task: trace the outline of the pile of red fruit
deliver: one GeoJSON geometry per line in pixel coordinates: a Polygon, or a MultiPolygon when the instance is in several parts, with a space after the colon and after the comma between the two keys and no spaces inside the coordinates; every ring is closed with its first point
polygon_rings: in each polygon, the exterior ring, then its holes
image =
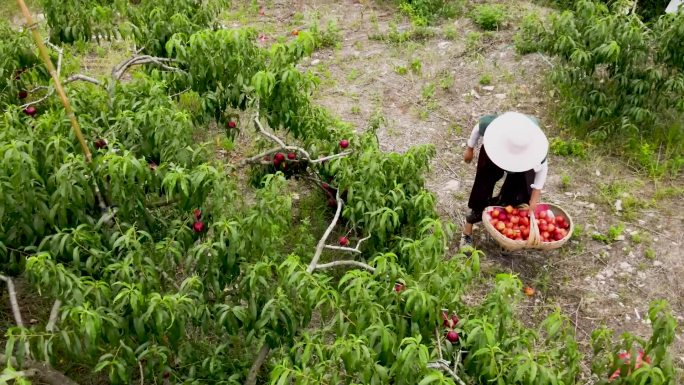
{"type": "MultiPolygon", "coordinates": [[[[498,231],[509,239],[519,241],[526,241],[529,237],[532,225],[530,221],[529,211],[526,209],[519,209],[509,206],[504,207],[495,207],[487,212],[490,224],[498,231]]],[[[568,235],[569,221],[561,215],[555,215],[549,210],[539,210],[535,213],[535,217],[541,238],[542,242],[550,242],[562,240],[568,235]]]]}
{"type": "Polygon", "coordinates": [[[550,242],[559,241],[565,238],[568,234],[568,229],[570,226],[569,221],[561,215],[555,215],[549,210],[537,212],[535,216],[537,220],[539,231],[542,242],[550,242]]]}
{"type": "Polygon", "coordinates": [[[460,318],[455,314],[451,314],[449,317],[448,310],[443,309],[442,312],[443,326],[447,328],[445,336],[446,339],[454,345],[459,339],[459,335],[457,331],[453,329],[458,323],[460,318]]]}

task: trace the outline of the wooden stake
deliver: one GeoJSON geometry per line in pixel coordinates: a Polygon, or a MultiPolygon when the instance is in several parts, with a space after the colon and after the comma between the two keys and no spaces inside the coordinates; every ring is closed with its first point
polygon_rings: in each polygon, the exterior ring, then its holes
{"type": "Polygon", "coordinates": [[[38,47],[41,57],[48,69],[54,81],[56,90],[64,106],[71,123],[73,131],[77,137],[82,149],[88,163],[92,162],[92,156],[84,138],[78,122],[65,93],[56,70],[50,58],[46,47],[42,39],[35,23],[28,8],[23,0],[16,0],[27,22],[26,28],[30,29],[32,33],[34,41],[38,47]]]}

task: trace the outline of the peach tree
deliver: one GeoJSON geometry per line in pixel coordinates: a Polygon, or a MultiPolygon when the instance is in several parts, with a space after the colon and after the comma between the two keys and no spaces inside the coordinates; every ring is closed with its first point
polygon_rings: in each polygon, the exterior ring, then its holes
{"type": "MultiPolygon", "coordinates": [[[[36,112],[28,115],[9,93],[0,126],[0,204],[3,220],[0,224],[0,279],[7,284],[15,324],[5,329],[2,378],[74,384],[72,362],[115,383],[334,384],[571,384],[579,382],[581,356],[571,323],[559,310],[551,313],[539,326],[525,326],[515,306],[522,296],[521,282],[513,275],[498,275],[490,292],[478,301],[467,295],[480,277],[480,251],[465,255],[451,249],[453,225],[437,217],[434,195],[425,189],[424,177],[435,151],[431,146],[414,147],[404,153],[382,152],[375,134],[381,119],[376,119],[360,134],[313,101],[317,78],[295,65],[315,47],[308,33],[264,49],[257,44],[253,30],[183,32],[169,38],[162,56],[136,55],[115,67],[112,78],[96,78],[81,74],[62,73],[92,155],[92,162],[82,152],[56,97],[29,99],[36,112]],[[210,123],[226,124],[226,114],[243,116],[240,135],[253,140],[236,158],[224,162],[213,155],[212,146],[199,142],[210,123]],[[20,275],[37,295],[53,304],[49,315],[29,325],[22,320],[22,305],[12,283],[20,275]],[[150,65],[124,83],[119,79],[135,65],[150,65]],[[297,171],[287,178],[290,167],[301,164],[297,171]],[[259,183],[249,186],[247,174],[259,183]],[[318,226],[310,218],[323,219],[318,226]]],[[[655,303],[649,315],[655,332],[647,341],[624,335],[617,346],[607,330],[596,331],[596,358],[592,370],[597,379],[607,381],[619,367],[616,384],[673,384],[675,374],[667,348],[672,342],[676,325],[665,303],[655,303]],[[631,366],[620,351],[642,348],[650,361],[631,366]]],[[[29,86],[44,86],[45,79],[36,77],[29,86]]]]}

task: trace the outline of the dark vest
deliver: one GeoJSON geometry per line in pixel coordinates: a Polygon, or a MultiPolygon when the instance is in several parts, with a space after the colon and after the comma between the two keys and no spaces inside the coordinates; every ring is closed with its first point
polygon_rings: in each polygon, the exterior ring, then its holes
{"type": "MultiPolygon", "coordinates": [[[[483,137],[487,128],[492,122],[496,118],[501,114],[489,114],[482,116],[479,120],[479,136],[483,137]]],[[[525,115],[529,118],[537,125],[539,126],[539,121],[536,117],[529,115],[525,115]]],[[[542,165],[547,159],[548,155],[541,161],[542,165]]]]}

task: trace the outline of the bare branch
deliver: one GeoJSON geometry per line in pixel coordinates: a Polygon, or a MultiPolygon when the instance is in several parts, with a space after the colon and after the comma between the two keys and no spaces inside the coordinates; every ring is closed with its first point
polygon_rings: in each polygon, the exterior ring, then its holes
{"type": "Polygon", "coordinates": [[[335,261],[329,263],[321,264],[317,264],[313,270],[321,270],[341,266],[353,266],[365,269],[373,273],[375,272],[375,268],[369,265],[362,262],[351,260],[341,260],[335,261]]]}
{"type": "Polygon", "coordinates": [[[441,360],[443,360],[443,355],[441,345],[441,340],[439,332],[439,327],[437,327],[436,329],[435,327],[435,332],[437,343],[439,358],[441,360]]]}
{"type": "Polygon", "coordinates": [[[92,83],[101,86],[103,85],[103,83],[97,79],[94,78],[86,75],[81,74],[77,74],[71,76],[64,81],[64,85],[75,81],[83,81],[92,83]]]}
{"type": "Polygon", "coordinates": [[[323,250],[325,248],[326,242],[336,224],[339,219],[341,212],[343,202],[340,196],[339,189],[336,194],[336,198],[337,206],[334,218],[319,241],[314,255],[311,262],[306,271],[310,273],[315,269],[317,265],[323,250]]]}
{"type": "Polygon", "coordinates": [[[138,361],[139,370],[140,376],[140,384],[143,385],[144,385],[144,374],[142,365],[140,361],[138,361]]]}
{"type": "Polygon", "coordinates": [[[153,64],[157,65],[166,70],[177,72],[186,72],[179,68],[170,66],[163,63],[173,63],[177,60],[167,58],[155,57],[147,55],[135,55],[114,68],[112,72],[112,78],[115,80],[120,80],[124,73],[131,67],[137,65],[149,64],[153,64]]]}
{"type": "Polygon", "coordinates": [[[256,385],[256,382],[259,370],[265,361],[270,351],[270,349],[267,344],[264,343],[261,348],[259,352],[257,357],[250,368],[248,376],[245,382],[245,385],[256,385]]]}
{"type": "Polygon", "coordinates": [[[51,332],[53,332],[59,313],[59,311],[61,306],[61,302],[58,298],[54,303],[52,307],[50,315],[49,320],[46,326],[46,331],[51,332]]]}
{"type": "MultiPolygon", "coordinates": [[[[263,127],[260,121],[258,106],[257,107],[257,111],[254,118],[254,121],[261,134],[280,145],[282,147],[287,147],[285,143],[280,139],[276,136],[272,134],[267,132],[263,127]]],[[[311,157],[307,154],[309,153],[303,152],[306,154],[307,158],[311,157]]]]}
{"type": "MultiPolygon", "coordinates": [[[[41,362],[25,359],[23,362],[23,369],[33,370],[33,375],[43,382],[52,385],[78,385],[78,383],[69,378],[60,372],[57,371],[46,364],[41,362]]],[[[19,366],[17,360],[13,357],[9,357],[11,364],[15,367],[19,366]]],[[[8,357],[3,354],[0,354],[0,362],[7,362],[8,357]]]]}
{"type": "Polygon", "coordinates": [[[10,302],[15,322],[18,327],[23,328],[24,326],[20,310],[16,296],[15,286],[11,278],[0,274],[0,279],[6,283],[10,302]]]}
{"type": "Polygon", "coordinates": [[[345,157],[353,153],[353,151],[352,150],[348,150],[343,152],[320,158],[319,158],[315,160],[310,160],[311,163],[321,163],[333,159],[345,157]]]}
{"type": "Polygon", "coordinates": [[[464,381],[449,367],[449,363],[444,360],[440,360],[433,362],[428,363],[427,366],[429,368],[436,369],[440,369],[446,372],[454,378],[459,385],[466,385],[464,381]]]}
{"type": "Polygon", "coordinates": [[[29,107],[30,106],[36,105],[42,102],[47,99],[54,94],[54,88],[50,87],[45,87],[49,90],[48,91],[43,97],[37,100],[26,103],[20,106],[20,108],[24,109],[29,107]]]}
{"type": "Polygon", "coordinates": [[[171,95],[169,95],[169,98],[172,98],[180,95],[192,89],[189,87],[179,92],[175,93],[171,95]]]}
{"type": "Polygon", "coordinates": [[[56,71],[58,76],[61,74],[61,69],[63,54],[63,49],[53,44],[48,41],[44,42],[54,50],[58,52],[58,56],[57,67],[56,71]]]}
{"type": "Polygon", "coordinates": [[[370,238],[370,235],[360,240],[354,248],[349,247],[345,247],[330,245],[326,245],[325,248],[328,249],[334,250],[345,251],[355,253],[361,253],[360,248],[360,246],[362,243],[370,238]]]}

